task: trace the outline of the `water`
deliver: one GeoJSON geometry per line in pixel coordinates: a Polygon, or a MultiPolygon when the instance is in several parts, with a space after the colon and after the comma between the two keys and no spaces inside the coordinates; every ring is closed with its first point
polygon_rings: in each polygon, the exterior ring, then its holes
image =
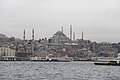
{"type": "Polygon", "coordinates": [[[54,62],[0,62],[0,80],[120,80],[120,66],[102,66],[94,65],[93,62],[58,62],[60,63],[54,62]]]}

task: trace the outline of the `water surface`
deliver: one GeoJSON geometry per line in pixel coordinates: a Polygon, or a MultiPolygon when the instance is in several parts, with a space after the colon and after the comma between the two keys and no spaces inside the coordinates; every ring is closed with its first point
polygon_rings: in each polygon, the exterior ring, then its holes
{"type": "Polygon", "coordinates": [[[0,62],[0,80],[120,80],[120,66],[102,66],[94,65],[93,62],[0,62]]]}

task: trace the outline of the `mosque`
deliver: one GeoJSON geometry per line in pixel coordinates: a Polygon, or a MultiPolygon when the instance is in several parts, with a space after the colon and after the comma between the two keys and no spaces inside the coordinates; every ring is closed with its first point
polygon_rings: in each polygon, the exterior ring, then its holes
{"type": "MultiPolygon", "coordinates": [[[[63,44],[68,43],[72,43],[72,24],[70,27],[70,38],[65,35],[63,31],[63,27],[62,26],[62,31],[58,31],[49,39],[49,43],[58,44],[62,45],[63,44]]],[[[73,35],[73,40],[75,40],[75,32],[73,35]]]]}

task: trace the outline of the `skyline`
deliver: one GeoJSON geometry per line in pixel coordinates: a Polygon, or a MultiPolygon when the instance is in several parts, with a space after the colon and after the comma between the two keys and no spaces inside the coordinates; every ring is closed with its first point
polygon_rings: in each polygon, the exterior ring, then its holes
{"type": "Polygon", "coordinates": [[[120,28],[120,1],[118,0],[72,0],[0,0],[0,33],[2,33],[10,37],[11,36],[17,37],[23,39],[23,34],[24,28],[26,31],[26,37],[27,39],[31,39],[31,34],[33,27],[35,30],[35,39],[43,38],[45,37],[49,38],[57,31],[61,31],[61,29],[62,25],[64,29],[64,33],[69,37],[70,31],[70,25],[74,26],[73,27],[73,33],[74,31],[76,35],[76,39],[81,39],[82,37],[82,30],[84,33],[84,39],[98,42],[106,42],[104,41],[111,42],[119,42],[120,38],[119,36],[120,32],[119,30],[120,28]]]}

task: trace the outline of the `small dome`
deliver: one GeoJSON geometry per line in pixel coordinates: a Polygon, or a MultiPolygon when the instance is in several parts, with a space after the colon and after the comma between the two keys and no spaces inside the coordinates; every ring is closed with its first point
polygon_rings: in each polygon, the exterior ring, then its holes
{"type": "Polygon", "coordinates": [[[25,47],[21,44],[17,45],[20,47],[25,47]]]}

